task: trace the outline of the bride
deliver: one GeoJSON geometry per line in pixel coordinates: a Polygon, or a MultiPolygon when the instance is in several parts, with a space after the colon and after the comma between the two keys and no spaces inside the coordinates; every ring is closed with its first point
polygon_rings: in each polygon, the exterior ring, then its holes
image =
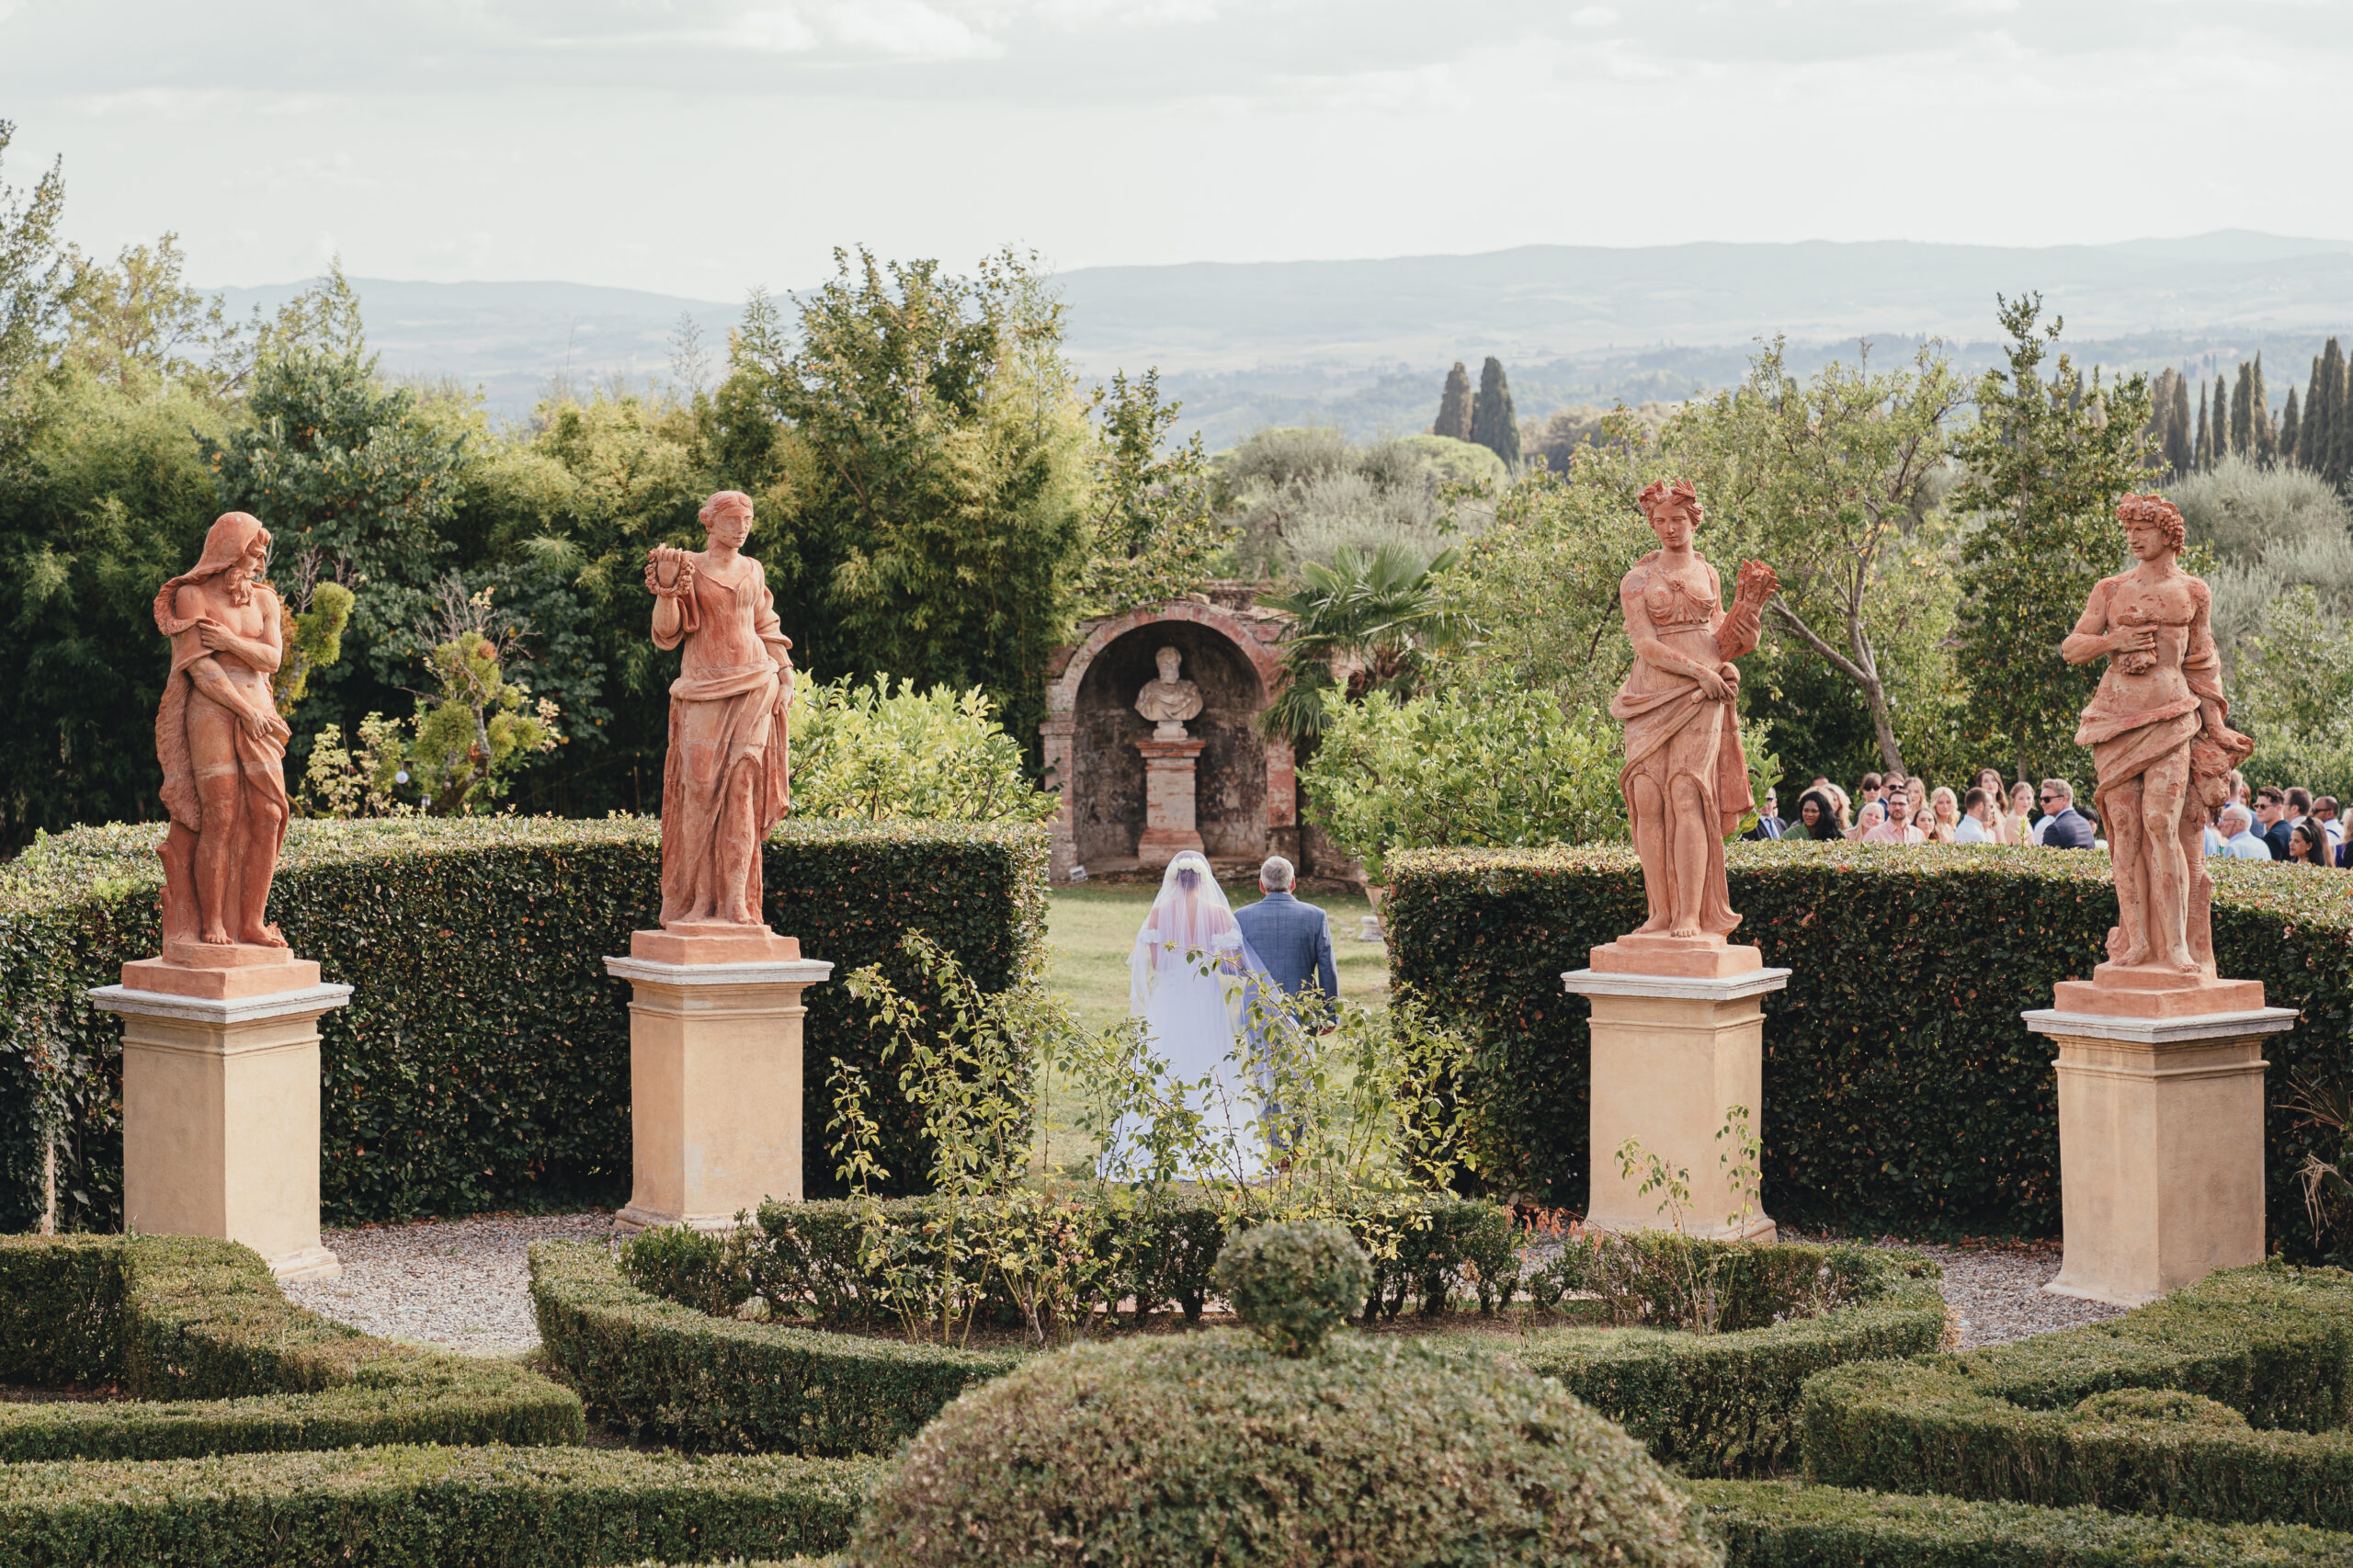
{"type": "MultiPolygon", "coordinates": [[[[1157,896],[1135,939],[1131,957],[1131,1017],[1142,1020],[1144,1050],[1166,1066],[1166,1078],[1183,1087],[1186,1107],[1200,1117],[1213,1167],[1198,1171],[1180,1160],[1176,1176],[1192,1180],[1217,1175],[1255,1180],[1263,1166],[1259,1091],[1246,1064],[1245,1014],[1250,995],[1261,988],[1272,991],[1203,855],[1188,849],[1170,861],[1157,896]]],[[[1108,1176],[1133,1177],[1149,1165],[1150,1119],[1131,1111],[1119,1119],[1107,1141],[1102,1164],[1108,1176]]]]}

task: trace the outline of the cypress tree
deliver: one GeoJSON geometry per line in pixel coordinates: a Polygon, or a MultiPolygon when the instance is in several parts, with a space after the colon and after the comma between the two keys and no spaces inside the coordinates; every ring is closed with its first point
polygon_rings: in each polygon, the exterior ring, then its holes
{"type": "Polygon", "coordinates": [[[2345,357],[2336,337],[2327,339],[2321,358],[2316,405],[2308,404],[2305,414],[2307,439],[2313,452],[2307,465],[2333,485],[2344,486],[2347,461],[2346,372],[2345,357]]]}
{"type": "Polygon", "coordinates": [[[2231,400],[2230,449],[2245,456],[2252,454],[2255,449],[2249,365],[2242,360],[2237,367],[2231,400]]]}
{"type": "Polygon", "coordinates": [[[2316,467],[2316,446],[2324,421],[2325,405],[2323,392],[2322,355],[2315,355],[2313,358],[2295,459],[2298,465],[2308,469],[2316,467]]]}
{"type": "Polygon", "coordinates": [[[2194,455],[2194,467],[2201,472],[2211,468],[2214,459],[2209,424],[2209,412],[2202,381],[2198,402],[2198,412],[2194,455]]]}
{"type": "Polygon", "coordinates": [[[2259,349],[2252,364],[2250,398],[2251,418],[2256,457],[2268,465],[2276,459],[2278,448],[2278,431],[2271,415],[2263,371],[2261,353],[2259,349]]]}
{"type": "Polygon", "coordinates": [[[1464,364],[1459,361],[1454,364],[1444,383],[1440,407],[1430,433],[1465,441],[1472,439],[1472,392],[1464,364]]]}
{"type": "Polygon", "coordinates": [[[1498,358],[1491,356],[1484,360],[1479,391],[1472,405],[1470,439],[1495,452],[1508,467],[1517,468],[1520,456],[1520,438],[1517,418],[1504,369],[1498,358]]]}
{"type": "Polygon", "coordinates": [[[2278,437],[2278,449],[2282,465],[2290,464],[2294,461],[2300,437],[2300,415],[2297,391],[2291,386],[2289,390],[2278,437]]]}
{"type": "Polygon", "coordinates": [[[2173,375],[2170,395],[2172,401],[2165,459],[2177,477],[2191,472],[2196,462],[2186,373],[2176,371],[2173,375]]]}
{"type": "Polygon", "coordinates": [[[2224,379],[2218,373],[2215,381],[2212,416],[2212,440],[2211,461],[2217,464],[2233,450],[2228,387],[2224,379]]]}

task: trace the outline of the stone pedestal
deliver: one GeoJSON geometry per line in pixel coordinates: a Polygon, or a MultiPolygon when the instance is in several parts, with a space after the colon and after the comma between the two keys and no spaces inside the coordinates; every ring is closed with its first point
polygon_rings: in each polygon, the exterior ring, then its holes
{"type": "Polygon", "coordinates": [[[2253,986],[2256,1006],[2234,1011],[2166,1017],[2068,1010],[2094,987],[2073,982],[2059,986],[2063,1008],[2025,1012],[2027,1028],[2056,1040],[2063,1244],[2063,1270],[2048,1290],[2124,1306],[2143,1305],[2217,1268],[2260,1262],[2265,1256],[2264,1036],[2292,1028],[2299,1016],[2293,1009],[2262,1006],[2259,983],[2221,982],[2221,985],[2253,986]]]}
{"type": "Polygon", "coordinates": [[[1153,739],[1134,743],[1145,759],[1145,825],[1138,842],[1138,857],[1145,866],[1165,865],[1183,850],[1204,851],[1204,843],[1197,829],[1196,791],[1198,758],[1206,743],[1198,739],[1164,737],[1158,731],[1173,729],[1182,737],[1183,725],[1161,725],[1153,739]]]}
{"type": "Polygon", "coordinates": [[[633,1185],[631,1199],[615,1221],[623,1232],[683,1221],[703,1231],[727,1229],[740,1210],[756,1211],[765,1199],[797,1201],[803,1197],[802,1060],[802,990],[831,976],[830,962],[799,960],[796,939],[771,938],[792,943],[794,957],[766,961],[668,962],[634,956],[604,960],[609,972],[632,983],[631,1046],[633,1185]]]}
{"type": "Polygon", "coordinates": [[[125,983],[90,991],[95,1006],[123,1016],[124,1215],[127,1229],[148,1233],[214,1236],[244,1243],[260,1254],[280,1278],[324,1278],[341,1273],[338,1260],[319,1244],[321,1087],[317,1018],[349,1001],[352,986],[318,983],[318,966],[274,949],[214,949],[199,965],[152,959],[124,965],[125,983]]]}
{"type": "MultiPolygon", "coordinates": [[[[1642,974],[1602,967],[1630,938],[1593,951],[1593,967],[1563,974],[1564,988],[1591,1001],[1590,1196],[1586,1225],[1619,1231],[1672,1228],[1675,1217],[1658,1191],[1643,1196],[1641,1169],[1631,1180],[1620,1175],[1616,1153],[1630,1137],[1673,1170],[1688,1170],[1691,1198],[1682,1219],[1686,1234],[1719,1239],[1774,1240],[1778,1227],[1759,1209],[1741,1227],[1726,1223],[1743,1204],[1733,1193],[1726,1153],[1740,1159],[1729,1138],[1719,1138],[1732,1107],[1746,1107],[1748,1131],[1761,1138],[1763,1117],[1761,996],[1785,987],[1790,970],[1763,967],[1753,948],[1732,948],[1714,966],[1743,966],[1727,974],[1642,974]]],[[[1703,967],[1697,956],[1681,960],[1689,969],[1703,967]]]]}

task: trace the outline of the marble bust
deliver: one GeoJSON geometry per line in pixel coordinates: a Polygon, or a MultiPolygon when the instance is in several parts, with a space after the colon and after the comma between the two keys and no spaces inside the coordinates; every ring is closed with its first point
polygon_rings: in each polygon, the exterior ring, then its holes
{"type": "Polygon", "coordinates": [[[1154,739],[1179,740],[1189,738],[1184,723],[1202,712],[1204,702],[1197,684],[1179,678],[1182,653],[1172,645],[1159,648],[1155,656],[1159,677],[1143,685],[1134,706],[1137,713],[1155,724],[1154,739]]]}

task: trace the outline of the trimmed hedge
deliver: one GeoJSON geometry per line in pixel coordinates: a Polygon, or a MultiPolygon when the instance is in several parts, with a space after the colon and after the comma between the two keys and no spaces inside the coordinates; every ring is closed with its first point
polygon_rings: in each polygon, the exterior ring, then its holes
{"type": "Polygon", "coordinates": [[[1794,1457],[1802,1402],[1809,1376],[1841,1364],[1931,1352],[1942,1340],[1945,1320],[1938,1266],[1915,1254],[1888,1250],[1781,1244],[1752,1250],[1824,1280],[1847,1303],[1817,1315],[1711,1335],[1640,1328],[1538,1329],[1509,1352],[1509,1359],[1531,1372],[1557,1379],[1580,1398],[1620,1424],[1658,1458],[1689,1472],[1751,1474],[1774,1471],[1794,1457]]]}
{"type": "MultiPolygon", "coordinates": [[[[2051,1042],[2027,1032],[2018,1014],[2050,1006],[2054,982],[2089,975],[2116,913],[2105,855],[1783,841],[1727,846],[1731,897],[1766,962],[1794,970],[1787,990],[1767,996],[1764,1192],[1768,1210],[1785,1220],[1911,1234],[2054,1234],[2059,1227],[2056,1101],[2051,1042]]],[[[1421,850],[1392,856],[1392,891],[1382,905],[1397,983],[1413,985],[1439,1013],[1472,1024],[1478,1046],[1461,1092],[1494,1185],[1546,1203],[1581,1210],[1586,1200],[1590,1007],[1563,991],[1560,976],[1643,918],[1638,864],[1630,847],[1597,846],[1507,851],[1421,850]]],[[[2264,982],[2269,1003],[2301,1009],[2300,1027],[2265,1040],[2274,1086],[2300,1078],[2353,1091],[2353,877],[2267,864],[2215,860],[2214,940],[2223,973],[2264,982]]],[[[2310,1235],[2295,1178],[2306,1150],[2336,1157],[2274,1092],[2267,1132],[2270,1234],[2291,1242],[2310,1235]]]]}
{"type": "Polygon", "coordinates": [[[781,1456],[694,1458],[611,1450],[402,1446],[330,1452],[134,1462],[0,1465],[0,1562],[20,1568],[436,1568],[484,1562],[519,1568],[767,1558],[843,1545],[880,1470],[874,1460],[821,1460],[781,1456]]]}
{"type": "Polygon", "coordinates": [[[2353,1568],[2353,1535],[2294,1526],[2224,1524],[1935,1496],[1915,1496],[1770,1482],[1701,1481],[1686,1483],[1714,1537],[1729,1548],[1729,1562],[1742,1568],[2353,1568]]]}
{"type": "Polygon", "coordinates": [[[1837,1484],[2032,1503],[2176,1514],[2219,1520],[2293,1522],[2342,1529],[2353,1521],[2353,1273],[2273,1264],[2220,1272],[2162,1301],[2105,1323],[1961,1354],[1840,1368],[1816,1376],[1804,1388],[1802,1442],[1808,1479],[1837,1484]]]}
{"type": "MultiPolygon", "coordinates": [[[[631,1180],[627,983],[607,976],[600,957],[627,952],[630,931],[654,925],[658,913],[659,826],[653,819],[494,818],[293,823],[272,894],[271,913],[299,954],[320,961],[324,979],[356,984],[352,1005],[323,1017],[322,1213],[334,1223],[623,1201],[631,1180]]],[[[159,826],[124,824],[46,837],[0,872],[0,1006],[12,1025],[0,1038],[0,1230],[30,1230],[41,1212],[42,1118],[60,1131],[60,1223],[79,1230],[119,1225],[119,1019],[91,1008],[82,992],[118,980],[120,962],[158,950],[159,826]]],[[[786,823],[766,846],[767,916],[810,957],[834,961],[835,982],[807,993],[809,1190],[831,1191],[832,1168],[823,1151],[828,1058],[839,1054],[882,1085],[870,1019],[838,982],[865,963],[881,961],[904,993],[924,993],[895,945],[904,928],[921,927],[949,949],[983,990],[1002,989],[1040,959],[1047,902],[1045,830],[1024,824],[786,823]]],[[[888,1169],[924,1171],[917,1120],[887,1089],[877,1097],[888,1169]]]]}
{"type": "Polygon", "coordinates": [[[717,1318],[637,1290],[623,1278],[609,1251],[596,1244],[548,1242],[530,1247],[531,1290],[547,1366],[579,1392],[592,1411],[632,1433],[692,1450],[779,1451],[830,1455],[889,1452],[908,1439],[963,1390],[1003,1375],[1028,1358],[1022,1351],[974,1350],[848,1335],[786,1324],[717,1318]]]}
{"type": "Polygon", "coordinates": [[[586,1435],[579,1399],[570,1392],[515,1363],[436,1353],[374,1338],[287,1302],[261,1257],[240,1244],[188,1237],[0,1237],[0,1380],[40,1384],[112,1384],[135,1396],[131,1402],[0,1403],[0,1463],[74,1459],[160,1459],[396,1443],[577,1444],[586,1435]]]}
{"type": "MultiPolygon", "coordinates": [[[[1519,1265],[1510,1211],[1488,1201],[1446,1198],[1399,1198],[1336,1217],[1374,1255],[1393,1240],[1394,1256],[1372,1256],[1367,1314],[1390,1320],[1413,1304],[1427,1318],[1443,1314],[1450,1301],[1475,1298],[1486,1312],[1507,1299],[1519,1265]]],[[[866,1205],[843,1200],[764,1204],[758,1217],[764,1235],[751,1286],[776,1302],[803,1302],[824,1324],[867,1326],[890,1318],[876,1303],[877,1280],[859,1266],[866,1205]]],[[[1215,1200],[1178,1189],[1097,1213],[1097,1246],[1118,1244],[1131,1251],[1130,1275],[1116,1285],[1115,1297],[1133,1297],[1140,1318],[1173,1304],[1195,1321],[1214,1288],[1212,1277],[1226,1236],[1227,1213],[1215,1200]]],[[[881,1211],[907,1240],[894,1255],[903,1264],[926,1260],[932,1254],[922,1233],[942,1207],[928,1198],[885,1200],[881,1211]]],[[[692,1304],[701,1297],[679,1287],[674,1297],[692,1304]]]]}

